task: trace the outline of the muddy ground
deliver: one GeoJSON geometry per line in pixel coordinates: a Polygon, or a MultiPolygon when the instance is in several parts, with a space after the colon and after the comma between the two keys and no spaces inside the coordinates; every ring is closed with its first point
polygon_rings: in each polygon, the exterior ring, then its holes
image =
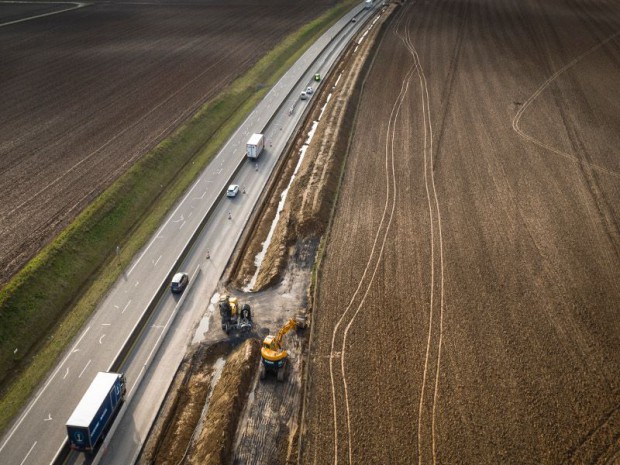
{"type": "Polygon", "coordinates": [[[256,212],[247,229],[253,233],[244,236],[219,291],[237,295],[241,302],[252,304],[255,327],[249,336],[226,336],[219,328],[219,316],[213,306],[210,330],[204,335],[205,340],[192,350],[182,365],[141,458],[141,463],[174,464],[187,452],[187,463],[192,463],[190,456],[194,450],[200,449],[204,457],[221,457],[221,463],[247,464],[274,463],[296,463],[299,453],[304,381],[306,372],[304,358],[309,342],[309,329],[300,328],[284,337],[285,346],[290,355],[290,370],[283,384],[270,377],[263,381],[258,380],[259,355],[253,365],[245,364],[237,368],[237,377],[219,381],[215,389],[229,390],[231,382],[250,373],[253,382],[242,384],[247,388],[243,409],[224,402],[216,406],[212,401],[204,411],[206,393],[211,389],[213,365],[223,355],[226,360],[224,370],[235,371],[227,354],[250,341],[257,345],[266,334],[274,334],[290,318],[303,316],[311,323],[312,293],[312,274],[321,239],[327,228],[346,155],[355,106],[348,105],[380,24],[388,15],[384,15],[370,28],[371,32],[357,49],[353,46],[346,52],[339,66],[321,85],[321,91],[314,96],[315,104],[307,117],[299,138],[295,140],[264,195],[263,207],[256,212]],[[288,185],[295,174],[274,235],[251,293],[243,291],[256,271],[254,258],[260,250],[274,219],[281,193],[288,185]],[[206,443],[194,430],[206,435],[219,428],[204,418],[218,418],[227,417],[238,426],[229,436],[221,435],[219,441],[206,443]],[[308,143],[307,136],[316,121],[320,121],[302,159],[301,150],[308,143]],[[230,456],[220,456],[222,444],[234,441],[230,456]]]}
{"type": "MultiPolygon", "coordinates": [[[[0,286],[4,283],[116,178],[195,112],[198,108],[251,66],[285,36],[327,9],[333,2],[329,0],[314,1],[311,8],[301,0],[236,0],[230,1],[191,0],[152,2],[90,2],[83,8],[0,27],[0,88],[2,92],[0,121],[0,286]]],[[[0,4],[0,22],[8,22],[47,12],[51,7],[13,3],[0,4]]],[[[66,4],[51,8],[66,8],[66,4]]]]}

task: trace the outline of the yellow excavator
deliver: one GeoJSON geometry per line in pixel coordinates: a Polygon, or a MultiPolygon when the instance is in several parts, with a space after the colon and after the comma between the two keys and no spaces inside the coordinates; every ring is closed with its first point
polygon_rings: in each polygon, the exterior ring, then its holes
{"type": "Polygon", "coordinates": [[[299,325],[295,319],[290,319],[279,331],[276,336],[270,335],[266,336],[263,342],[261,350],[260,379],[265,379],[268,372],[275,372],[278,381],[284,381],[286,373],[288,361],[288,353],[281,345],[284,335],[299,325]]]}

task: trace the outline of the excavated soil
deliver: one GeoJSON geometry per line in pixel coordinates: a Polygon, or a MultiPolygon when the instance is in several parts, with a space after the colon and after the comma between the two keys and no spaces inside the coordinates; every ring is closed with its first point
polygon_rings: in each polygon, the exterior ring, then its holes
{"type": "MultiPolygon", "coordinates": [[[[360,90],[355,84],[380,25],[388,15],[382,15],[366,37],[363,45],[350,47],[338,67],[321,86],[321,92],[314,96],[315,106],[308,115],[298,140],[294,141],[265,195],[264,207],[253,218],[236,256],[232,270],[226,273],[220,292],[236,295],[242,303],[251,303],[255,327],[249,337],[254,345],[267,334],[274,334],[291,317],[306,316],[310,322],[312,272],[321,236],[326,230],[345,158],[355,108],[347,103],[360,90]],[[322,112],[320,123],[292,184],[277,229],[262,267],[260,292],[244,293],[238,288],[246,284],[255,270],[254,258],[269,230],[281,192],[285,189],[299,161],[299,150],[306,141],[306,135],[322,112]]],[[[260,382],[256,379],[258,362],[235,366],[225,352],[244,339],[236,335],[227,336],[219,330],[219,316],[213,307],[208,311],[213,313],[205,339],[193,355],[188,356],[178,372],[163,409],[145,447],[141,463],[177,463],[187,453],[187,463],[232,463],[237,464],[296,463],[299,452],[303,381],[306,373],[303,355],[307,352],[309,330],[299,328],[285,336],[284,344],[289,354],[289,369],[284,383],[271,376],[260,382]],[[208,405],[206,416],[203,412],[204,400],[209,394],[214,360],[221,356],[227,360],[224,373],[229,373],[232,379],[249,376],[248,370],[255,376],[254,383],[242,382],[247,398],[244,409],[230,401],[218,402],[216,392],[222,382],[218,382],[208,405]],[[196,418],[203,416],[202,427],[196,427],[196,418]]],[[[233,383],[226,381],[222,384],[229,392],[233,383]]]]}
{"type": "MultiPolygon", "coordinates": [[[[292,463],[437,464],[613,464],[620,455],[620,253],[618,210],[620,203],[619,117],[620,15],[612,2],[590,1],[588,5],[538,1],[490,0],[482,2],[406,2],[394,12],[363,72],[363,87],[352,89],[342,117],[345,152],[334,151],[334,167],[322,171],[325,161],[298,172],[307,187],[321,171],[340,174],[340,163],[347,162],[313,294],[299,296],[310,286],[314,246],[300,254],[300,246],[319,239],[326,220],[320,214],[310,222],[290,213],[307,211],[314,190],[293,191],[298,203],[281,217],[285,223],[269,255],[263,285],[276,281],[276,286],[245,297],[268,313],[256,330],[261,335],[284,320],[280,306],[298,299],[310,313],[311,335],[308,347],[304,336],[287,339],[296,364],[286,384],[260,383],[251,391],[236,433],[232,463],[292,463]],[[302,413],[299,409],[300,382],[306,383],[302,413]]],[[[252,271],[253,245],[240,254],[234,282],[245,283],[252,271]]],[[[276,201],[255,222],[266,234],[276,201]]],[[[337,181],[324,183],[326,193],[337,187],[337,181]]],[[[329,139],[317,133],[315,143],[329,139]]]]}
{"type": "Polygon", "coordinates": [[[406,1],[383,37],[364,85],[343,181],[320,272],[313,322],[301,464],[618,464],[620,445],[620,168],[620,9],[615,1],[476,0],[406,1]]]}
{"type": "Polygon", "coordinates": [[[198,346],[186,357],[181,365],[166,401],[144,447],[139,463],[148,464],[173,465],[179,463],[199,464],[203,465],[225,463],[230,461],[235,430],[255,377],[260,351],[260,342],[250,338],[237,347],[228,342],[211,345],[203,344],[198,346]]]}
{"type": "MultiPolygon", "coordinates": [[[[0,27],[2,109],[0,116],[0,284],[4,283],[76,216],[80,211],[141,156],[168,135],[202,105],[253,64],[285,36],[328,8],[332,1],[320,0],[309,4],[300,0],[236,0],[230,1],[191,0],[180,2],[96,2],[75,10],[0,27]]],[[[2,5],[0,22],[9,22],[61,8],[67,5],[44,6],[9,3],[2,5]]]]}

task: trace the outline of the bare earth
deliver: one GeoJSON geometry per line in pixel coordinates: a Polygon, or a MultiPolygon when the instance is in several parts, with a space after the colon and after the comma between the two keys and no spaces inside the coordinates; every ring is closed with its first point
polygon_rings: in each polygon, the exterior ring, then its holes
{"type": "MultiPolygon", "coordinates": [[[[253,382],[236,433],[232,463],[293,463],[332,464],[620,464],[620,234],[618,219],[620,200],[620,79],[620,14],[612,3],[592,2],[586,5],[490,0],[483,2],[411,2],[396,9],[370,58],[363,86],[352,89],[345,70],[358,67],[364,47],[350,55],[340,84],[306,155],[268,253],[258,287],[276,283],[272,288],[239,297],[252,304],[257,322],[256,339],[275,329],[296,309],[311,312],[311,339],[308,347],[304,333],[285,340],[293,352],[294,370],[285,384],[253,382]],[[306,294],[317,240],[323,234],[341,164],[346,161],[345,174],[319,272],[317,293],[306,294]],[[299,398],[299,382],[305,383],[305,398],[299,398]]],[[[258,243],[245,243],[230,279],[239,286],[247,282],[258,243]]],[[[266,234],[276,201],[270,202],[252,228],[257,242],[266,234]]],[[[213,327],[205,344],[216,344],[226,338],[213,327]]],[[[293,165],[291,161],[278,176],[287,179],[293,165]]],[[[273,188],[276,200],[283,186],[273,188]]],[[[184,451],[186,440],[176,445],[184,451]]]]}
{"type": "Polygon", "coordinates": [[[301,463],[402,464],[617,464],[620,445],[620,253],[620,8],[612,1],[566,2],[522,0],[444,1],[406,2],[396,15],[379,48],[363,90],[345,176],[320,275],[309,367],[310,388],[301,463]]]}
{"type": "MultiPolygon", "coordinates": [[[[0,286],[130,165],[172,131],[199,107],[276,45],[286,35],[325,10],[332,2],[325,0],[314,2],[311,8],[303,1],[261,0],[205,1],[192,0],[180,2],[106,2],[55,15],[0,27],[0,88],[2,92],[0,121],[0,286]]],[[[17,4],[0,4],[0,24],[60,8],[17,4]]]]}
{"type": "MultiPolygon", "coordinates": [[[[320,238],[326,230],[333,198],[342,167],[352,120],[347,104],[378,27],[376,25],[355,53],[352,46],[346,53],[343,62],[323,80],[318,92],[312,98],[313,108],[289,153],[273,178],[263,207],[252,222],[233,260],[234,264],[221,283],[220,292],[237,294],[241,302],[252,304],[255,328],[248,338],[256,344],[267,334],[274,334],[289,318],[307,314],[312,306],[311,284],[312,271],[320,238]],[[322,112],[322,117],[288,194],[287,201],[261,269],[254,293],[241,292],[255,271],[254,259],[269,231],[281,193],[286,188],[299,161],[300,149],[306,140],[308,132],[322,112]]],[[[230,464],[296,463],[298,455],[303,386],[306,372],[304,360],[307,352],[309,331],[301,328],[285,336],[284,345],[289,353],[290,369],[283,384],[271,376],[262,381],[258,380],[258,361],[234,367],[230,353],[244,338],[226,334],[220,330],[220,318],[215,309],[207,309],[210,322],[204,341],[192,349],[179,370],[143,452],[140,463],[177,463],[186,452],[190,462],[194,452],[200,451],[201,457],[220,457],[223,445],[234,442],[230,464]],[[230,375],[217,381],[215,389],[230,391],[233,384],[244,386],[244,408],[232,405],[232,396],[228,396],[228,401],[216,403],[204,400],[212,388],[214,366],[218,357],[227,362],[223,370],[230,375]],[[238,381],[248,376],[248,369],[254,378],[252,383],[238,381]],[[219,426],[215,426],[208,418],[216,418],[219,426]],[[225,432],[220,426],[224,420],[228,426],[225,432]],[[209,440],[209,435],[218,437],[219,441],[209,440]]],[[[388,16],[382,14],[377,24],[388,16]]]]}

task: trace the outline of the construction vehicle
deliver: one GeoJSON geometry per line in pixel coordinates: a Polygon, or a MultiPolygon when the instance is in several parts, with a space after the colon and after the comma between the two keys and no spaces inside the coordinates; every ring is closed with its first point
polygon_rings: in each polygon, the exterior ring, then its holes
{"type": "Polygon", "coordinates": [[[261,350],[260,378],[264,380],[268,372],[275,373],[278,381],[284,381],[287,369],[288,361],[288,353],[282,346],[282,338],[291,330],[297,328],[298,324],[295,319],[290,319],[279,331],[276,336],[270,335],[266,336],[263,342],[261,350]]]}
{"type": "Polygon", "coordinates": [[[221,324],[222,330],[228,334],[232,331],[243,332],[248,332],[252,329],[253,325],[250,305],[246,303],[247,304],[240,305],[236,297],[226,295],[222,295],[219,301],[219,305],[221,320],[221,324]]]}

